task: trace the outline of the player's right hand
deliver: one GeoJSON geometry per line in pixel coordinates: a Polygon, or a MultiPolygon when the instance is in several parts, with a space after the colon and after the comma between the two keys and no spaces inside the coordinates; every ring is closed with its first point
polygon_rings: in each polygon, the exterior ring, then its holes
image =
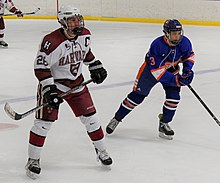
{"type": "Polygon", "coordinates": [[[18,17],[23,17],[23,15],[21,11],[20,10],[16,10],[15,13],[17,16],[18,17]]]}
{"type": "Polygon", "coordinates": [[[49,105],[55,109],[58,109],[60,104],[64,101],[63,100],[62,98],[58,96],[57,92],[57,88],[56,85],[48,85],[46,86],[45,86],[43,90],[44,96],[44,97],[49,104],[49,105]]]}

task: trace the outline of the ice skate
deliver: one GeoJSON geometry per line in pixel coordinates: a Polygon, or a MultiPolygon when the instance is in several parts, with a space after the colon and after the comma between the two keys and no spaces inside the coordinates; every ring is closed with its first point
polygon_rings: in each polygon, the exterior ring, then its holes
{"type": "Polygon", "coordinates": [[[0,41],[0,46],[3,47],[8,47],[8,45],[5,41],[1,40],[3,41],[0,41]]]}
{"type": "Polygon", "coordinates": [[[95,149],[97,155],[97,159],[99,162],[100,160],[102,165],[110,167],[110,166],[112,163],[112,159],[109,155],[106,150],[100,151],[96,148],[95,149]]]}
{"type": "Polygon", "coordinates": [[[163,114],[159,114],[159,116],[158,116],[160,120],[159,121],[159,137],[170,140],[174,139],[173,138],[174,132],[171,128],[168,123],[163,123],[163,114]]]}
{"type": "Polygon", "coordinates": [[[39,160],[39,159],[37,160],[29,158],[27,163],[25,167],[27,176],[31,178],[31,179],[35,179],[38,178],[39,175],[41,171],[39,160]]]}
{"type": "Polygon", "coordinates": [[[109,122],[109,123],[106,128],[107,135],[108,134],[114,133],[113,132],[118,125],[121,121],[119,121],[114,118],[109,122]]]}

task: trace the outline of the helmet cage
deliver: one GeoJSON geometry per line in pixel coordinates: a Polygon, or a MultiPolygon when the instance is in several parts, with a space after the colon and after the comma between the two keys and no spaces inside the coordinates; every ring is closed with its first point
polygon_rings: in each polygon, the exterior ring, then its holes
{"type": "Polygon", "coordinates": [[[171,19],[173,20],[166,20],[163,26],[163,31],[166,37],[172,44],[177,45],[180,43],[183,37],[184,33],[184,31],[183,31],[181,23],[177,20],[175,19],[171,19]],[[177,32],[175,31],[180,31],[181,33],[181,35],[179,39],[177,40],[170,40],[170,36],[171,32],[177,32]]]}
{"type": "Polygon", "coordinates": [[[84,22],[83,16],[82,16],[77,8],[73,8],[69,9],[65,11],[64,9],[63,13],[61,9],[58,13],[58,21],[65,30],[70,30],[67,23],[68,19],[72,19],[80,21],[79,22],[79,26],[75,27],[71,32],[76,35],[80,35],[82,32],[84,25],[85,25],[84,22]]]}

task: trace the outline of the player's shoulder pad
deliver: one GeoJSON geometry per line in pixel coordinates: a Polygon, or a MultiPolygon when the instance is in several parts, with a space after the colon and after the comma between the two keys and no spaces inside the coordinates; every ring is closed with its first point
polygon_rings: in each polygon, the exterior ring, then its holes
{"type": "Polygon", "coordinates": [[[157,37],[155,40],[154,39],[150,46],[150,51],[156,53],[158,53],[159,54],[161,49],[162,51],[165,46],[166,48],[166,44],[164,40],[164,36],[159,36],[161,37],[157,37]]]}
{"type": "Polygon", "coordinates": [[[164,42],[164,36],[159,36],[161,37],[157,37],[156,40],[155,38],[151,44],[151,46],[159,45],[164,42]]]}
{"type": "Polygon", "coordinates": [[[185,36],[183,36],[182,41],[184,43],[191,43],[189,39],[185,36]]]}
{"type": "Polygon", "coordinates": [[[48,34],[44,37],[40,46],[40,51],[46,53],[48,55],[56,49],[62,42],[66,40],[65,36],[61,33],[61,29],[58,29],[48,34]]]}
{"type": "Polygon", "coordinates": [[[81,35],[81,36],[86,35],[91,35],[91,33],[88,29],[84,27],[82,32],[81,35]]]}

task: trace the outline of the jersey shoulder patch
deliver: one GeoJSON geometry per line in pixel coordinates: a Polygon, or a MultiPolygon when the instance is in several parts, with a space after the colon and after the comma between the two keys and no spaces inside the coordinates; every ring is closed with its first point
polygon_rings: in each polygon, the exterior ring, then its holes
{"type": "Polygon", "coordinates": [[[44,37],[40,46],[40,51],[46,53],[48,55],[56,49],[60,44],[66,40],[65,36],[61,33],[61,29],[58,29],[54,31],[49,34],[48,34],[44,37]]]}

